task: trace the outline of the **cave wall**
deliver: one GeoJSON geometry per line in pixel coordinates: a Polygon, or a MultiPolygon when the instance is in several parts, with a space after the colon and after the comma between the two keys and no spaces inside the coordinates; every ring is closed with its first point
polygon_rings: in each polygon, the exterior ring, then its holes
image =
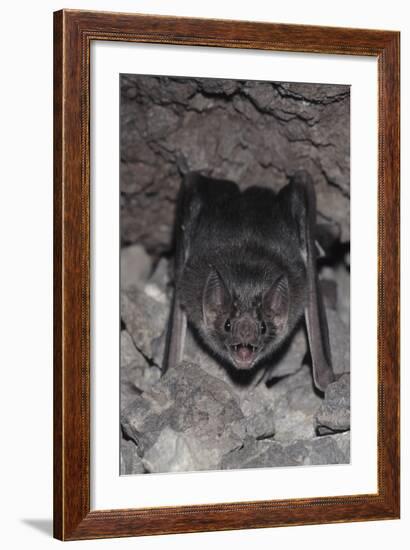
{"type": "Polygon", "coordinates": [[[347,243],[350,238],[350,87],[345,85],[311,84],[135,75],[122,74],[120,78],[120,149],[121,239],[123,245],[138,243],[143,245],[149,253],[157,256],[170,251],[176,197],[183,175],[194,170],[207,175],[236,181],[243,188],[252,185],[269,186],[274,189],[281,188],[296,169],[308,169],[315,181],[320,221],[335,224],[341,243],[347,243]]]}

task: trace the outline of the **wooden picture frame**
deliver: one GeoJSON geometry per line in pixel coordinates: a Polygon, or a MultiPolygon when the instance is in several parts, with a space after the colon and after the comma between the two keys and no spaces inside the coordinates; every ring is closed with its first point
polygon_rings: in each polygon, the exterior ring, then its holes
{"type": "Polygon", "coordinates": [[[54,537],[69,540],[158,534],[390,519],[398,518],[400,509],[399,438],[399,177],[399,32],[388,31],[168,17],[144,15],[64,10],[54,13],[54,537]],[[120,41],[333,54],[343,54],[376,57],[378,65],[378,341],[378,493],[360,495],[133,509],[90,510],[90,160],[89,137],[90,105],[90,46],[93,40],[120,41]]]}

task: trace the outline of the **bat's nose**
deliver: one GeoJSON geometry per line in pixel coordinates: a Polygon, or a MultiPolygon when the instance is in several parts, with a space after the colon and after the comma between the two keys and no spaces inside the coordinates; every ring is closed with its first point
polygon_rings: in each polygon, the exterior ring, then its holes
{"type": "Polygon", "coordinates": [[[237,321],[236,326],[236,335],[241,342],[248,342],[252,343],[257,335],[257,327],[255,321],[248,317],[242,317],[237,321]]]}

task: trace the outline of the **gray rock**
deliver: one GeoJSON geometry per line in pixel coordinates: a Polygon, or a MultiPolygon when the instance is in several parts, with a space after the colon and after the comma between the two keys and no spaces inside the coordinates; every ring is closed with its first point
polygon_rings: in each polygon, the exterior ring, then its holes
{"type": "Polygon", "coordinates": [[[179,124],[178,116],[170,109],[157,105],[153,105],[148,111],[146,121],[147,122],[146,129],[143,135],[148,140],[156,140],[170,135],[176,130],[179,124]]]}
{"type": "Polygon", "coordinates": [[[350,374],[344,374],[336,381],[328,386],[325,392],[325,398],[316,416],[317,429],[319,434],[345,431],[350,429],[350,374]]]}
{"type": "MultiPolygon", "coordinates": [[[[308,464],[344,463],[349,461],[349,433],[334,433],[349,429],[349,386],[347,374],[328,387],[324,399],[314,390],[310,366],[301,365],[308,346],[303,328],[298,331],[278,360],[262,379],[263,370],[237,378],[202,347],[188,329],[184,352],[185,361],[160,378],[170,300],[168,267],[166,259],[160,261],[142,289],[135,287],[121,293],[121,315],[127,329],[121,332],[121,423],[124,434],[129,438],[121,465],[121,472],[156,472],[209,470],[223,468],[290,466],[308,464]]],[[[336,374],[349,368],[348,331],[335,310],[327,309],[334,365],[336,374]]]]}
{"type": "Polygon", "coordinates": [[[152,267],[152,260],[141,245],[136,244],[121,249],[120,265],[121,267],[121,290],[127,290],[136,286],[143,285],[148,278],[152,267]]]}
{"type": "Polygon", "coordinates": [[[165,351],[167,336],[166,329],[160,336],[156,338],[152,341],[152,361],[162,369],[164,364],[164,359],[165,351]]]}
{"type": "Polygon", "coordinates": [[[141,392],[135,383],[138,376],[137,373],[141,370],[148,368],[148,364],[142,354],[136,349],[131,337],[127,331],[121,331],[120,344],[120,362],[121,366],[120,373],[120,403],[121,409],[127,407],[129,403],[135,399],[141,392]]]}
{"type": "Polygon", "coordinates": [[[222,460],[220,469],[234,469],[310,465],[335,464],[350,463],[350,433],[346,433],[331,435],[293,442],[258,441],[248,438],[242,447],[227,454],[222,460]]]}
{"type": "Polygon", "coordinates": [[[200,81],[200,90],[208,94],[226,96],[230,96],[240,87],[240,82],[233,80],[213,79],[207,78],[197,80],[200,81]]]}
{"type": "Polygon", "coordinates": [[[337,284],[338,289],[337,304],[337,310],[341,319],[347,328],[350,329],[350,253],[346,254],[349,259],[349,266],[346,266],[345,263],[341,263],[335,270],[335,277],[337,284]]]}
{"type": "Polygon", "coordinates": [[[338,299],[337,284],[335,280],[325,278],[320,280],[320,285],[325,307],[333,310],[337,310],[337,297],[338,299]]]}
{"type": "Polygon", "coordinates": [[[245,81],[223,79],[177,78],[136,75],[122,75],[121,80],[121,233],[123,242],[137,242],[157,256],[171,249],[176,199],[183,175],[189,170],[199,170],[208,175],[236,180],[243,189],[250,185],[265,185],[277,190],[286,183],[288,175],[303,167],[311,172],[316,184],[319,213],[327,220],[331,218],[339,226],[342,243],[349,240],[350,179],[349,160],[350,103],[348,87],[323,84],[309,84],[245,81]]]}
{"type": "Polygon", "coordinates": [[[348,432],[322,436],[306,442],[305,444],[309,452],[305,462],[306,465],[346,464],[350,464],[350,432],[348,432]]]}
{"type": "Polygon", "coordinates": [[[137,367],[133,365],[130,365],[121,369],[120,378],[120,409],[122,410],[127,408],[130,403],[134,401],[137,396],[141,394],[141,391],[135,383],[136,375],[140,367],[137,367]]]}
{"type": "Polygon", "coordinates": [[[315,436],[315,432],[316,425],[315,420],[317,412],[321,406],[322,400],[316,393],[313,386],[311,370],[308,366],[304,366],[298,373],[287,377],[280,381],[271,388],[274,401],[273,416],[275,427],[275,440],[281,440],[285,441],[310,438],[315,436]]]}
{"type": "MultiPolygon", "coordinates": [[[[227,368],[220,363],[203,348],[198,342],[188,328],[185,339],[184,359],[197,364],[210,375],[215,377],[230,385],[237,396],[245,399],[252,393],[255,401],[260,403],[265,402],[265,398],[271,401],[271,392],[266,389],[265,382],[274,376],[279,372],[279,377],[295,372],[301,368],[302,363],[302,359],[306,352],[306,347],[303,352],[303,346],[307,346],[302,331],[296,334],[296,342],[288,347],[275,365],[270,368],[260,370],[256,372],[248,373],[247,382],[240,384],[236,384],[227,368]],[[257,396],[253,395],[255,389],[257,396]]],[[[245,381],[246,373],[243,373],[243,377],[245,381]]]]}
{"type": "Polygon", "coordinates": [[[331,349],[333,370],[336,375],[339,375],[345,373],[350,372],[350,332],[348,328],[341,319],[338,313],[331,309],[326,309],[329,331],[329,336],[331,349]]]}
{"type": "Polygon", "coordinates": [[[267,379],[274,377],[280,377],[295,373],[300,369],[308,348],[304,327],[302,325],[293,336],[288,345],[274,364],[270,369],[270,373],[267,379]]]}
{"type": "Polygon", "coordinates": [[[168,303],[170,298],[170,290],[169,263],[166,258],[161,258],[157,264],[154,271],[147,282],[145,289],[146,292],[151,295],[159,301],[164,303],[168,303]]]}
{"type": "Polygon", "coordinates": [[[166,426],[160,434],[154,444],[145,454],[143,460],[144,468],[149,472],[184,472],[198,470],[198,465],[191,451],[188,438],[184,433],[178,432],[166,426]]]}
{"type": "Polygon", "coordinates": [[[121,369],[121,409],[125,408],[138,396],[143,392],[151,389],[161,378],[161,371],[157,366],[146,363],[140,364],[132,364],[121,369]]]}
{"type": "Polygon", "coordinates": [[[274,438],[275,430],[275,419],[271,407],[265,406],[262,411],[250,415],[239,421],[238,428],[234,430],[239,434],[241,438],[250,437],[258,440],[274,438]]]}
{"type": "Polygon", "coordinates": [[[133,440],[137,446],[139,455],[143,456],[146,451],[154,444],[163,428],[169,423],[169,415],[173,402],[170,395],[166,392],[165,388],[154,388],[136,397],[121,413],[121,426],[127,437],[133,440]]]}
{"type": "Polygon", "coordinates": [[[122,438],[121,441],[120,469],[120,475],[130,475],[146,473],[142,461],[138,455],[136,445],[131,440],[126,440],[122,438]]]}
{"type": "Polygon", "coordinates": [[[125,330],[122,330],[120,337],[120,360],[121,368],[125,368],[135,364],[141,365],[145,364],[145,360],[141,354],[136,348],[129,333],[125,330]]]}
{"type": "Polygon", "coordinates": [[[183,362],[175,369],[170,369],[161,380],[161,387],[156,387],[136,398],[122,414],[121,421],[123,430],[138,446],[138,454],[143,457],[145,469],[152,472],[169,471],[179,471],[187,467],[196,470],[217,468],[223,455],[240,446],[243,442],[233,428],[234,423],[243,418],[243,414],[229,386],[202,371],[198,366],[191,363],[183,362]]]}
{"type": "Polygon", "coordinates": [[[185,337],[184,354],[184,360],[198,365],[203,370],[210,375],[217,378],[226,383],[232,386],[232,380],[226,369],[201,346],[194,337],[188,326],[185,337]]]}
{"type": "Polygon", "coordinates": [[[161,371],[158,367],[149,364],[144,356],[136,349],[128,332],[124,330],[121,333],[121,370],[120,374],[121,392],[121,409],[125,408],[139,395],[144,391],[148,390],[160,379],[161,371]]]}
{"type": "MultiPolygon", "coordinates": [[[[198,347],[188,333],[186,344],[186,352],[189,357],[208,373],[230,385],[239,402],[244,418],[240,423],[240,428],[244,434],[249,434],[256,438],[270,437],[275,433],[275,439],[288,441],[316,436],[316,415],[323,400],[315,391],[313,386],[311,370],[308,366],[300,367],[301,359],[305,353],[299,343],[295,347],[297,352],[293,354],[298,358],[288,366],[288,371],[292,371],[298,364],[298,371],[284,377],[271,386],[267,386],[263,381],[255,386],[252,379],[249,385],[235,384],[226,370],[205,352],[198,347]]],[[[272,369],[270,375],[274,374],[281,368],[281,361],[272,369]]],[[[288,351],[284,356],[291,359],[292,354],[288,351]]]]}
{"type": "MultiPolygon", "coordinates": [[[[349,268],[346,264],[344,259],[331,267],[326,267],[321,269],[321,275],[325,280],[328,285],[331,280],[335,286],[336,284],[336,301],[335,305],[331,304],[330,307],[337,311],[339,318],[349,330],[350,326],[350,275],[349,268]]],[[[346,257],[350,257],[350,252],[344,256],[346,257]]],[[[332,296],[332,302],[335,300],[332,296]]]]}
{"type": "Polygon", "coordinates": [[[165,330],[168,314],[167,309],[164,304],[140,289],[133,288],[126,291],[121,292],[121,317],[137,349],[143,353],[147,358],[152,358],[154,353],[153,342],[161,336],[165,330]]]}
{"type": "Polygon", "coordinates": [[[215,103],[214,98],[204,97],[202,94],[198,93],[193,98],[188,107],[188,110],[193,110],[198,112],[199,113],[210,109],[214,107],[215,103]]]}

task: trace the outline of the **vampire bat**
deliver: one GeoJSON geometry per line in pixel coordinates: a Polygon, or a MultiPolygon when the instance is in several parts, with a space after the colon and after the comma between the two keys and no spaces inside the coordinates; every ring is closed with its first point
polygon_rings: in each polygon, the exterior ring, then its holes
{"type": "Polygon", "coordinates": [[[333,379],[327,321],[317,274],[314,233],[316,220],[316,198],[312,180],[308,172],[300,171],[295,174],[287,185],[277,194],[267,188],[251,187],[242,192],[234,182],[212,179],[192,172],[186,176],[180,191],[176,224],[175,289],[170,320],[165,362],[165,368],[177,365],[182,356],[187,319],[206,347],[224,363],[228,362],[235,369],[248,370],[268,359],[291,335],[301,318],[305,319],[312,362],[314,383],[322,392],[333,379]]]}

